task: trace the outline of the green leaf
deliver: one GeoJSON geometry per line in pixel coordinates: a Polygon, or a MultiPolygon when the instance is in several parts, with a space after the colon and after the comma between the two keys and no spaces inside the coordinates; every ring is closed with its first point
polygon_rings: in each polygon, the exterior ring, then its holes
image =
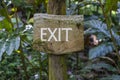
{"type": "Polygon", "coordinates": [[[10,22],[9,23],[7,19],[3,19],[5,20],[0,21],[0,28],[4,29],[2,28],[4,28],[8,31],[12,31],[12,26],[10,22]]]}
{"type": "Polygon", "coordinates": [[[95,59],[93,58],[104,56],[109,53],[113,51],[114,50],[113,43],[111,42],[108,42],[104,43],[94,48],[90,49],[89,54],[89,59],[95,59]]]}
{"type": "Polygon", "coordinates": [[[0,21],[0,27],[2,28],[6,28],[8,32],[9,31],[12,31],[12,25],[10,17],[9,19],[9,14],[7,13],[7,9],[5,8],[1,9],[0,10],[0,15],[6,18],[2,21],[0,21]]]}
{"type": "Polygon", "coordinates": [[[14,49],[14,39],[13,39],[9,41],[8,40],[6,52],[8,55],[11,55],[14,49]]]}
{"type": "MultiPolygon", "coordinates": [[[[111,37],[110,33],[107,28],[107,25],[101,21],[97,20],[89,20],[91,21],[86,21],[84,22],[84,26],[87,26],[88,29],[85,31],[84,30],[85,35],[90,34],[96,34],[94,33],[100,34],[104,34],[102,35],[110,39],[111,39],[111,37]]],[[[117,44],[120,46],[120,37],[116,32],[112,30],[112,33],[115,39],[117,44]]]]}
{"type": "Polygon", "coordinates": [[[6,49],[6,42],[0,42],[0,61],[2,58],[2,56],[6,49]]]}
{"type": "Polygon", "coordinates": [[[14,0],[12,1],[15,6],[19,7],[23,7],[23,4],[25,7],[25,0],[14,0]]]}
{"type": "Polygon", "coordinates": [[[111,76],[112,75],[99,79],[102,80],[120,80],[120,75],[113,75],[111,76]]]}
{"type": "Polygon", "coordinates": [[[106,15],[107,14],[112,10],[116,10],[115,11],[117,10],[117,6],[118,0],[106,0],[105,11],[106,15]]]}
{"type": "Polygon", "coordinates": [[[84,68],[85,69],[91,69],[98,70],[102,68],[107,69],[109,71],[117,71],[116,68],[115,69],[112,65],[104,63],[105,62],[100,62],[98,63],[89,65],[84,68]]]}
{"type": "Polygon", "coordinates": [[[20,37],[19,36],[15,38],[15,50],[19,50],[18,49],[20,45],[20,37]]]}
{"type": "Polygon", "coordinates": [[[0,10],[0,15],[3,16],[9,21],[9,18],[5,8],[1,9],[0,10]]]}
{"type": "Polygon", "coordinates": [[[76,80],[76,77],[73,75],[71,75],[70,78],[70,80],[76,80]]]}
{"type": "Polygon", "coordinates": [[[1,17],[0,15],[0,21],[4,20],[5,18],[6,17],[1,17]]]}
{"type": "Polygon", "coordinates": [[[107,25],[101,21],[97,20],[89,20],[91,21],[86,21],[84,22],[84,26],[88,26],[87,27],[92,29],[85,31],[85,34],[99,32],[97,33],[102,33],[106,36],[110,38],[111,37],[109,31],[107,29],[107,25]],[[93,32],[93,30],[94,30],[94,31],[93,32]],[[88,31],[89,31],[89,32],[88,33],[88,31]]]}
{"type": "Polygon", "coordinates": [[[33,18],[30,18],[28,22],[29,23],[33,23],[34,22],[33,18]]]}

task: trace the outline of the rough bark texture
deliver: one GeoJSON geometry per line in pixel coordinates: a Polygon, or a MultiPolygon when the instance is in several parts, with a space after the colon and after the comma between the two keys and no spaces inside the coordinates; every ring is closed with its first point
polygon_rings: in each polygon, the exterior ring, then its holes
{"type": "Polygon", "coordinates": [[[66,13],[66,0],[49,0],[48,3],[47,13],[48,12],[50,14],[63,15],[67,14],[66,13]]]}
{"type": "MultiPolygon", "coordinates": [[[[56,55],[51,55],[53,54],[49,55],[49,80],[68,80],[67,77],[67,68],[66,64],[65,55],[58,56],[56,55]]],[[[66,14],[66,0],[49,0],[48,3],[48,14],[58,14],[56,15],[64,14],[62,15],[66,14]]]]}
{"type": "Polygon", "coordinates": [[[49,80],[68,80],[67,73],[66,60],[65,55],[59,55],[61,56],[53,55],[49,55],[49,80]]]}

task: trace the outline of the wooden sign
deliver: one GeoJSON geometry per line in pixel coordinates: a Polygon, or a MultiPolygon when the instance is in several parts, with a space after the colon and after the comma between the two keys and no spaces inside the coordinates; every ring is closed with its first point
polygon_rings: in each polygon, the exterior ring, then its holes
{"type": "Polygon", "coordinates": [[[34,17],[34,35],[33,48],[42,52],[45,52],[46,53],[59,55],[60,54],[68,54],[72,52],[81,51],[83,48],[84,50],[84,35],[83,20],[83,16],[81,15],[75,15],[71,16],[63,15],[59,15],[43,14],[35,14],[34,17]]]}

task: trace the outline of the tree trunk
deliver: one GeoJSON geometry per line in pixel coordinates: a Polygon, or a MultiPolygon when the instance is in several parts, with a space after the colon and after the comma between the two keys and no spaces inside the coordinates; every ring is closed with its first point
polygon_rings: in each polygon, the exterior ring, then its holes
{"type": "Polygon", "coordinates": [[[66,0],[49,0],[48,3],[47,13],[50,14],[63,15],[67,14],[66,13],[66,0]]]}
{"type": "Polygon", "coordinates": [[[65,55],[58,56],[54,55],[49,55],[49,80],[68,80],[67,77],[67,69],[65,59],[65,55]]]}
{"type": "MultiPolygon", "coordinates": [[[[49,57],[49,80],[68,80],[67,77],[67,71],[66,60],[64,59],[66,59],[65,56],[66,55],[56,55],[50,54],[49,57]]],[[[48,2],[48,6],[47,10],[48,14],[64,15],[66,14],[66,0],[49,0],[48,2]]]]}

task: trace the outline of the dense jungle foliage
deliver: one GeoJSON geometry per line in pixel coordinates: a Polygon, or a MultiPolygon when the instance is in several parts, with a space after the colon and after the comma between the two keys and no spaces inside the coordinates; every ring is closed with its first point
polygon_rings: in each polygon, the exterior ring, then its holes
{"type": "MultiPolygon", "coordinates": [[[[75,54],[67,55],[67,62],[68,70],[69,80],[120,80],[120,4],[119,0],[66,0],[66,4],[67,6],[66,11],[66,15],[84,15],[84,23],[85,49],[82,51],[75,54]]],[[[0,80],[25,80],[26,77],[30,78],[27,80],[48,80],[48,55],[44,53],[40,52],[37,51],[32,48],[33,38],[33,25],[34,21],[33,19],[34,13],[47,13],[47,4],[48,0],[0,0],[0,80]]]]}

